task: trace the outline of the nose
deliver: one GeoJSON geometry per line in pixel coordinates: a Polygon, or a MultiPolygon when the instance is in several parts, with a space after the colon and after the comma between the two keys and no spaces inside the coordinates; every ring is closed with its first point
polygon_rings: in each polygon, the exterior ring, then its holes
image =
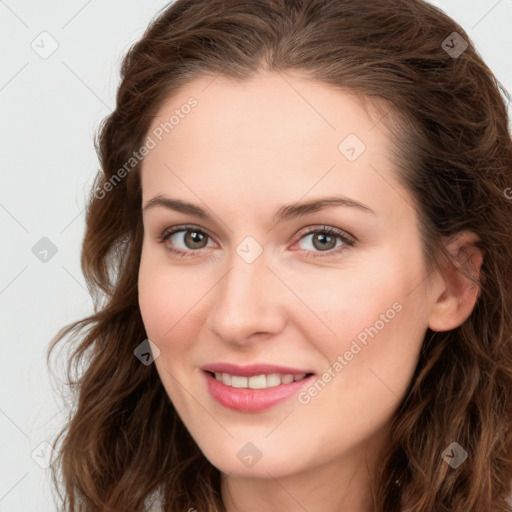
{"type": "Polygon", "coordinates": [[[286,317],[284,305],[282,301],[284,286],[272,271],[268,268],[263,254],[252,263],[248,263],[235,253],[232,259],[230,268],[218,284],[212,298],[212,306],[207,317],[206,326],[222,340],[227,343],[241,345],[250,343],[251,339],[260,339],[264,335],[272,336],[282,331],[286,323],[286,317]]]}

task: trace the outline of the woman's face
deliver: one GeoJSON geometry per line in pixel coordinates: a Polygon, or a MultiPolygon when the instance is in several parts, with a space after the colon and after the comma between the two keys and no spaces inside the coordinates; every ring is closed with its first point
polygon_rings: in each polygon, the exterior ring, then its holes
{"type": "Polygon", "coordinates": [[[410,383],[429,321],[429,310],[434,299],[422,260],[417,221],[409,195],[395,179],[388,151],[390,145],[376,113],[368,114],[355,97],[302,78],[263,73],[249,82],[236,83],[223,78],[197,80],[164,104],[150,129],[142,175],[144,236],[139,277],[139,302],[147,335],[160,351],[155,363],[165,389],[188,430],[211,463],[227,474],[267,478],[289,475],[327,464],[340,464],[364,460],[363,452],[384,438],[389,421],[410,383]],[[333,199],[357,202],[364,206],[336,203],[333,199]],[[159,238],[175,230],[162,244],[159,238]]]}

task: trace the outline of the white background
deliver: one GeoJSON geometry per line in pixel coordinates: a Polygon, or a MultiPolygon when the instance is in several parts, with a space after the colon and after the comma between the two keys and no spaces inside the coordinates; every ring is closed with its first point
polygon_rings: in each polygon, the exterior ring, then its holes
{"type": "MultiPolygon", "coordinates": [[[[1,155],[0,219],[2,231],[0,258],[1,357],[0,362],[0,512],[55,511],[48,470],[41,468],[33,459],[45,461],[44,442],[53,438],[61,426],[63,405],[48,371],[45,358],[48,342],[62,326],[92,313],[92,304],[80,268],[80,246],[84,230],[84,210],[86,196],[98,167],[92,140],[100,121],[113,109],[121,59],[128,47],[139,38],[151,19],[167,2],[160,0],[109,0],[36,1],[0,0],[0,49],[1,61],[0,84],[0,133],[1,155]],[[32,248],[42,237],[48,237],[57,248],[57,253],[44,264],[33,254],[32,248]],[[32,44],[43,45],[39,36],[45,30],[58,42],[58,49],[45,60],[32,49],[32,44]]],[[[503,85],[512,93],[512,68],[510,52],[512,48],[512,0],[437,0],[433,2],[463,26],[481,54],[503,85]]],[[[51,40],[45,39],[45,49],[50,48],[51,40]]]]}

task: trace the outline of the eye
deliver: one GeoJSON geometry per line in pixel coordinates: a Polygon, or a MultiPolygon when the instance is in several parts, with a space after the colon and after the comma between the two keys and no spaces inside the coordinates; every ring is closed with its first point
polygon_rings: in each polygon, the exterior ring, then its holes
{"type": "Polygon", "coordinates": [[[181,244],[185,247],[176,249],[167,245],[166,246],[167,250],[179,257],[189,257],[194,255],[195,250],[204,248],[209,237],[209,235],[204,231],[194,226],[177,226],[170,231],[166,231],[157,239],[161,243],[165,243],[168,239],[173,242],[173,246],[177,245],[177,240],[181,240],[181,244]],[[174,240],[170,240],[174,237],[174,240]]]}
{"type": "Polygon", "coordinates": [[[309,239],[309,243],[304,245],[314,248],[312,249],[308,248],[304,249],[306,252],[305,257],[323,257],[336,255],[344,251],[348,245],[348,247],[355,246],[355,239],[354,239],[341,230],[328,226],[324,226],[320,228],[309,228],[307,232],[301,236],[300,241],[309,239]],[[328,254],[316,256],[319,252],[328,254]],[[313,256],[312,253],[318,253],[313,256]],[[337,244],[339,240],[341,243],[337,244]]]}
{"type": "MultiPolygon", "coordinates": [[[[303,249],[306,257],[323,257],[336,255],[343,251],[348,247],[355,246],[356,241],[342,230],[328,226],[323,226],[316,228],[309,228],[306,233],[303,233],[298,242],[310,238],[309,248],[303,249]],[[318,255],[318,253],[326,253],[326,255],[318,255]]],[[[168,240],[171,240],[173,247],[166,245],[167,250],[178,257],[193,257],[195,252],[208,246],[207,243],[210,237],[204,230],[192,225],[181,225],[166,231],[158,238],[159,243],[164,243],[168,240]]]]}

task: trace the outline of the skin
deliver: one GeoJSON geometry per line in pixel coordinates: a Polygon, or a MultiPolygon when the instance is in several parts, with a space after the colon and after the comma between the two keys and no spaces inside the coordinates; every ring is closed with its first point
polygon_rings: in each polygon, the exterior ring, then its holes
{"type": "MultiPolygon", "coordinates": [[[[139,275],[139,303],[148,338],[161,350],[155,363],[163,384],[178,413],[205,456],[222,472],[222,497],[228,512],[275,511],[370,511],[368,470],[389,438],[389,421],[404,396],[414,371],[427,327],[439,331],[452,329],[464,322],[472,311],[478,291],[470,281],[459,279],[453,268],[443,268],[428,276],[422,260],[416,216],[409,193],[396,181],[388,151],[390,144],[376,112],[364,108],[357,97],[295,75],[264,73],[242,84],[221,77],[197,79],[163,104],[148,134],[194,96],[199,104],[145,156],[142,172],[143,205],[157,194],[188,201],[209,211],[210,220],[157,206],[143,212],[144,236],[139,275]],[[222,407],[208,393],[200,367],[213,361],[238,364],[265,363],[312,369],[319,377],[331,368],[331,381],[305,405],[295,397],[260,413],[243,413],[222,407]],[[337,205],[274,225],[272,214],[280,205],[340,194],[369,206],[376,214],[337,205]],[[397,302],[401,309],[338,373],[331,367],[365,328],[372,326],[397,302]],[[344,242],[336,237],[324,247],[315,235],[304,234],[306,228],[332,226],[357,239],[355,245],[334,253],[344,242]],[[191,223],[209,234],[201,244],[178,232],[162,244],[157,238],[174,226],[191,223]],[[349,161],[337,148],[346,135],[355,133],[367,148],[355,161],[349,161]],[[251,235],[264,251],[249,264],[235,250],[246,237],[251,235]],[[250,468],[242,463],[236,453],[249,441],[261,451],[261,458],[250,468]],[[168,251],[166,246],[194,253],[190,258],[179,258],[168,251]]],[[[448,247],[479,269],[483,255],[472,245],[477,238],[466,231],[448,247]]]]}

